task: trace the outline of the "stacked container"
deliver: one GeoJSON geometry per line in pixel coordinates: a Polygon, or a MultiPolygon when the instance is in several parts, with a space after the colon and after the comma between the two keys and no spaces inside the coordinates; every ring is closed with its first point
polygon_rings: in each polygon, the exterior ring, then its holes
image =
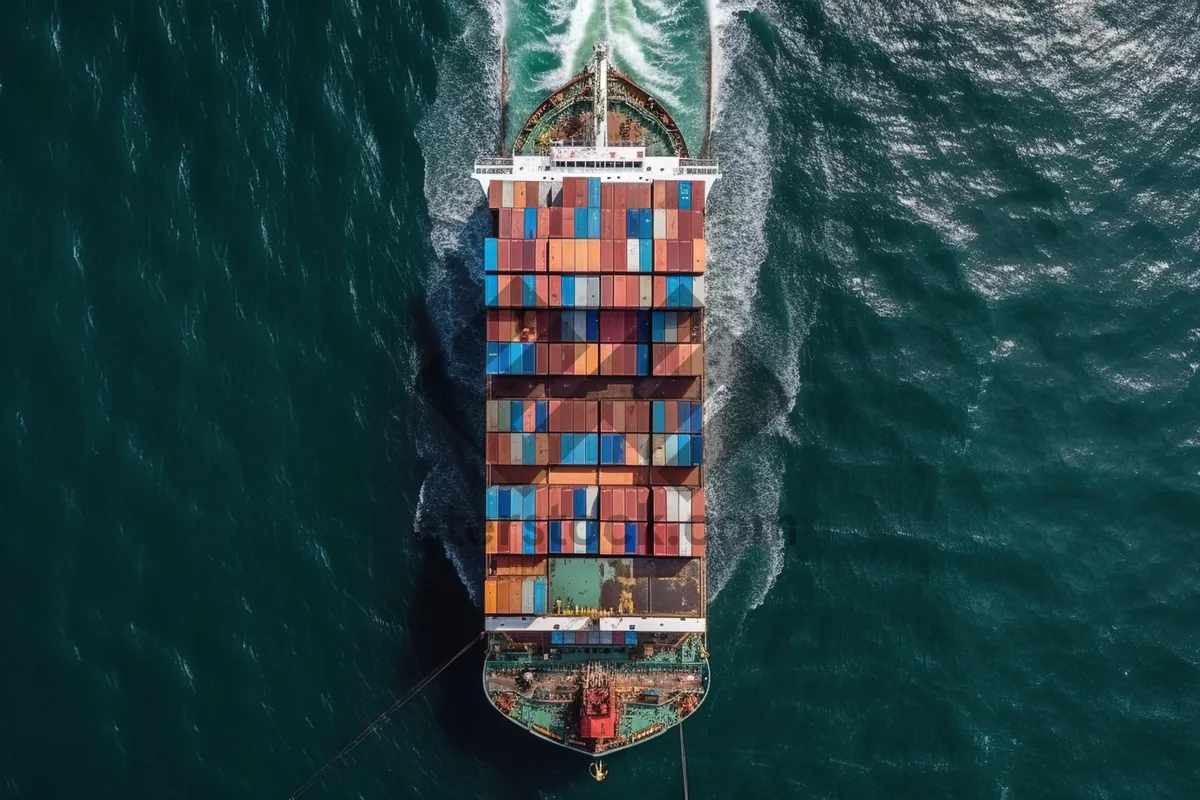
{"type": "MultiPolygon", "coordinates": [[[[703,307],[705,302],[704,181],[645,180],[632,173],[628,181],[572,176],[559,181],[492,181],[487,192],[496,231],[483,244],[487,368],[486,451],[489,484],[485,503],[487,564],[485,614],[547,615],[548,558],[660,557],[699,558],[706,554],[703,482],[703,307]]],[[[636,645],[636,633],[553,631],[552,644],[636,645]]]]}

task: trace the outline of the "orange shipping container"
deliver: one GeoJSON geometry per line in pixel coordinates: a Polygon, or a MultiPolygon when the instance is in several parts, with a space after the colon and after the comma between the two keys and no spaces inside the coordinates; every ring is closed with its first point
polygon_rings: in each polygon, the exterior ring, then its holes
{"type": "Polygon", "coordinates": [[[550,484],[578,486],[579,485],[598,485],[598,474],[596,468],[559,466],[551,466],[549,470],[549,478],[550,484]]]}
{"type": "Polygon", "coordinates": [[[487,521],[486,526],[486,533],[485,540],[486,542],[485,553],[495,553],[499,552],[498,547],[498,521],[487,521]]]}
{"type": "Polygon", "coordinates": [[[509,598],[509,614],[520,614],[522,610],[521,606],[522,580],[517,578],[507,578],[509,598]]]}
{"type": "Polygon", "coordinates": [[[695,239],[693,242],[693,261],[692,268],[693,272],[702,273],[705,271],[706,256],[706,245],[704,239],[695,239]]]}
{"type": "Polygon", "coordinates": [[[588,254],[588,239],[577,239],[575,242],[575,271],[580,272],[585,272],[589,271],[588,254]]]}
{"type": "Polygon", "coordinates": [[[496,583],[495,579],[487,579],[485,582],[485,602],[484,606],[485,614],[493,615],[497,613],[496,583]]]}
{"type": "Polygon", "coordinates": [[[558,239],[554,239],[549,241],[549,271],[554,272],[558,272],[562,271],[563,254],[562,240],[558,239]]]}
{"type": "Polygon", "coordinates": [[[664,239],[655,239],[653,247],[654,252],[653,267],[656,272],[666,271],[667,267],[667,241],[664,239]]]}
{"type": "Polygon", "coordinates": [[[537,213],[537,238],[541,239],[545,239],[549,238],[550,226],[550,209],[547,207],[539,207],[537,213]]]}
{"type": "Polygon", "coordinates": [[[633,486],[644,483],[645,471],[635,466],[608,466],[599,468],[599,484],[603,486],[633,486]]]}
{"type": "Polygon", "coordinates": [[[600,255],[600,239],[587,239],[588,254],[587,256],[588,264],[588,272],[599,272],[601,260],[600,255]]]}
{"type": "Polygon", "coordinates": [[[653,182],[652,209],[666,209],[666,182],[657,180],[653,182]]]}
{"type": "Polygon", "coordinates": [[[514,208],[522,209],[526,207],[526,183],[523,181],[516,181],[514,184],[514,208]]]}

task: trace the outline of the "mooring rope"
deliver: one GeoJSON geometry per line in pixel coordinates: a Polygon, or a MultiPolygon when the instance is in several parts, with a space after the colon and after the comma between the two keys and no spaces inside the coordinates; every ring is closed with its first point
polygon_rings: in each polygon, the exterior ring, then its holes
{"type": "Polygon", "coordinates": [[[683,780],[684,796],[684,800],[688,800],[689,796],[687,767],[686,754],[684,742],[683,726],[681,722],[679,725],[680,745],[683,780]]]}
{"type": "Polygon", "coordinates": [[[370,724],[356,737],[314,774],[290,796],[289,800],[294,800],[310,788],[326,773],[341,760],[347,756],[372,733],[388,721],[390,717],[454,662],[466,653],[487,634],[482,630],[479,635],[473,639],[457,653],[420,681],[399,699],[386,711],[370,724]]]}

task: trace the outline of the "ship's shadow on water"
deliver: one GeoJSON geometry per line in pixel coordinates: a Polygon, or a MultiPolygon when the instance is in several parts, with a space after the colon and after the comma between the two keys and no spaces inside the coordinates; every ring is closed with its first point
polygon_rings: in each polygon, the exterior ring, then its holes
{"type": "MultiPolygon", "coordinates": [[[[398,660],[397,689],[403,692],[438,667],[482,631],[483,611],[472,601],[463,580],[483,581],[483,520],[481,504],[467,499],[484,497],[482,409],[486,318],[481,288],[470,275],[480,264],[463,254],[482,252],[482,231],[487,229],[490,212],[482,204],[474,213],[456,250],[446,260],[446,272],[427,297],[415,299],[408,309],[420,364],[415,387],[422,413],[418,423],[444,453],[449,454],[454,474],[446,474],[446,461],[429,465],[431,472],[419,529],[415,531],[418,585],[406,588],[408,641],[398,660]],[[457,321],[457,329],[447,331],[446,319],[457,321]],[[446,553],[455,552],[459,568],[446,553]],[[474,385],[463,385],[474,377],[474,385]]],[[[487,779],[508,781],[512,797],[529,793],[531,779],[547,790],[579,779],[590,760],[545,742],[504,719],[486,700],[481,683],[484,645],[480,643],[444,671],[424,692],[434,709],[439,727],[449,745],[462,755],[493,767],[487,779]],[[531,763],[539,766],[533,773],[525,768],[531,763]]]]}

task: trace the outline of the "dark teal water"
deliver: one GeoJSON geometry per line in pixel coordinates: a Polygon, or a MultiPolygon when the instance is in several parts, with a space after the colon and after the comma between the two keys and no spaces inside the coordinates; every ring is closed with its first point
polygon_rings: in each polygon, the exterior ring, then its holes
{"type": "MultiPolygon", "coordinates": [[[[553,1],[543,21],[553,42],[516,66],[542,76],[564,68],[601,13],[616,21],[622,67],[688,104],[695,88],[662,70],[694,62],[706,24],[717,34],[717,152],[726,174],[711,202],[710,394],[714,692],[686,729],[691,797],[1191,798],[1200,795],[1200,551],[1194,534],[1200,515],[1200,17],[1186,4],[996,2],[653,4],[553,1]],[[655,36],[636,20],[679,18],[671,36],[655,36]]],[[[0,9],[0,798],[284,798],[365,724],[478,630],[479,614],[464,583],[477,577],[482,372],[476,254],[483,218],[469,163],[495,149],[498,7],[468,4],[11,1],[0,9]]],[[[678,740],[666,736],[613,759],[610,780],[593,785],[580,761],[517,733],[483,705],[476,654],[458,664],[305,797],[681,797],[678,740]]]]}

